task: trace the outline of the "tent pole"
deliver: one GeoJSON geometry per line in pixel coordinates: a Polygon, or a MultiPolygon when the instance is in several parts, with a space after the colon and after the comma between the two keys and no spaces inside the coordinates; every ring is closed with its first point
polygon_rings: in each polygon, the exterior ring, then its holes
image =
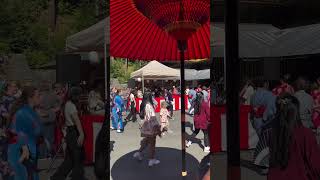
{"type": "Polygon", "coordinates": [[[145,89],[144,86],[144,77],[142,75],[142,89],[143,95],[145,93],[144,90],[145,89]]]}

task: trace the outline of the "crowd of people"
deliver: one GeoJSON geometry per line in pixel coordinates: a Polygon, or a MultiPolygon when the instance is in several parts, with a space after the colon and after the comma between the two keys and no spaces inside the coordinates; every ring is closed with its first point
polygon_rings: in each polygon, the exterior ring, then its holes
{"type": "MultiPolygon", "coordinates": [[[[145,88],[143,92],[140,88],[128,89],[122,89],[112,88],[111,91],[111,125],[110,129],[115,130],[119,133],[124,132],[124,122],[130,121],[139,123],[139,129],[142,139],[140,142],[140,148],[134,153],[133,157],[141,162],[144,157],[143,151],[148,148],[148,166],[152,167],[160,163],[160,160],[155,158],[157,137],[165,136],[168,133],[172,133],[170,126],[170,121],[174,120],[173,105],[173,95],[181,95],[180,88],[173,85],[171,88],[145,88]],[[164,99],[159,105],[156,100],[154,99],[160,97],[164,99]],[[160,111],[159,116],[155,113],[158,106],[160,106],[160,111]],[[137,104],[137,98],[142,98],[141,105],[137,104]],[[137,106],[139,106],[140,111],[137,113],[137,106]],[[137,115],[141,119],[137,122],[137,115]]],[[[190,146],[200,131],[201,130],[204,134],[204,152],[209,153],[210,151],[209,137],[210,113],[209,109],[211,100],[211,90],[205,86],[199,86],[192,88],[187,87],[184,94],[188,97],[190,105],[189,114],[193,117],[195,130],[194,129],[192,134],[186,143],[188,148],[190,146]]]]}
{"type": "Polygon", "coordinates": [[[284,75],[279,82],[279,85],[271,90],[269,82],[264,80],[247,81],[243,89],[240,93],[241,102],[245,105],[249,105],[253,108],[251,119],[253,127],[255,128],[260,140],[268,146],[270,154],[267,166],[269,167],[268,178],[274,180],[287,178],[301,180],[313,180],[320,179],[320,147],[315,136],[320,132],[319,120],[320,78],[316,79],[312,84],[307,78],[301,76],[291,83],[290,79],[290,75],[284,75]]]}
{"type": "Polygon", "coordinates": [[[4,82],[0,103],[0,156],[0,180],[14,180],[39,179],[37,163],[38,159],[51,158],[60,153],[64,158],[64,162],[50,179],[66,179],[70,171],[72,171],[71,178],[79,180],[84,179],[83,158],[83,144],[85,135],[80,120],[81,114],[87,114],[104,115],[104,101],[101,87],[105,84],[97,81],[93,84],[92,88],[86,88],[83,84],[74,86],[57,83],[51,83],[48,81],[42,81],[39,85],[35,86],[29,82],[21,84],[14,81],[4,82]],[[59,153],[58,149],[64,141],[66,144],[65,148],[59,153]]]}

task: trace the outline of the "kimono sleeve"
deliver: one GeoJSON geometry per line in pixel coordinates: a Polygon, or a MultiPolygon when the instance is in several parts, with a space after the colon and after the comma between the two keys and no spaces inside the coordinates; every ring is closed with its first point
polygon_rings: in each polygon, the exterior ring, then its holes
{"type": "Polygon", "coordinates": [[[26,116],[21,112],[20,112],[16,114],[15,119],[14,127],[17,134],[17,143],[22,146],[28,144],[28,130],[32,129],[32,124],[27,122],[31,122],[25,118],[26,116]]]}

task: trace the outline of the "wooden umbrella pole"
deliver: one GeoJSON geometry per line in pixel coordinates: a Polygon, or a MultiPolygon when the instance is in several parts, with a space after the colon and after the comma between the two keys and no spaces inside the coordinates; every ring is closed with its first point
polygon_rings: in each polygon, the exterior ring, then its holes
{"type": "Polygon", "coordinates": [[[227,136],[228,167],[228,180],[241,180],[240,155],[240,115],[239,97],[240,87],[240,70],[239,47],[239,37],[238,33],[239,15],[239,2],[232,0],[226,0],[225,11],[226,19],[225,26],[225,44],[225,61],[226,89],[227,98],[226,107],[227,136]]]}
{"type": "Polygon", "coordinates": [[[181,94],[181,99],[180,97],[181,103],[181,134],[182,152],[182,175],[183,177],[187,176],[186,165],[186,143],[185,124],[185,98],[184,94],[185,88],[185,76],[184,67],[185,65],[184,60],[185,60],[184,56],[186,44],[186,42],[179,42],[180,56],[180,74],[181,94]]]}

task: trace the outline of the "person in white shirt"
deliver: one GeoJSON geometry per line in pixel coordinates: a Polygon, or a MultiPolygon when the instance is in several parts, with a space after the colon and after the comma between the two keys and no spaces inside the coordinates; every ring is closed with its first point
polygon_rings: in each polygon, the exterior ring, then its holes
{"type": "Polygon", "coordinates": [[[67,133],[65,138],[67,146],[64,161],[55,173],[49,180],[59,180],[66,179],[70,172],[72,171],[71,175],[71,179],[76,180],[85,180],[84,175],[84,165],[82,159],[83,152],[84,132],[78,114],[77,106],[76,106],[79,102],[81,91],[79,88],[72,88],[71,90],[64,108],[65,124],[67,128],[67,133]]]}
{"type": "Polygon", "coordinates": [[[204,101],[207,102],[209,101],[209,95],[208,90],[206,86],[203,86],[202,89],[201,93],[202,92],[203,93],[204,101]]]}
{"type": "Polygon", "coordinates": [[[310,95],[305,91],[307,87],[307,81],[305,78],[301,77],[297,79],[296,84],[296,88],[297,90],[294,95],[299,101],[300,105],[300,117],[303,124],[306,128],[313,128],[314,126],[312,120],[312,116],[314,101],[311,95],[310,95]]]}
{"type": "Polygon", "coordinates": [[[245,85],[240,94],[240,98],[241,98],[244,105],[250,105],[251,99],[255,92],[252,81],[250,80],[248,80],[245,85]]]}

